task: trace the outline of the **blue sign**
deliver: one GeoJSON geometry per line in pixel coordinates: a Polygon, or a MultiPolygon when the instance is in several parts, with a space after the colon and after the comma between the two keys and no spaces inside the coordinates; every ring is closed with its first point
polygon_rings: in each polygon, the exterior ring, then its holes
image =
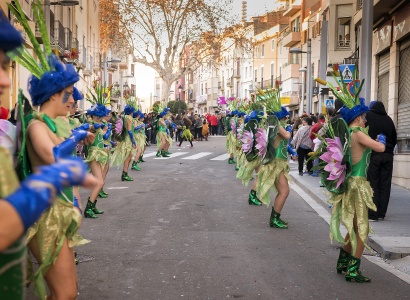
{"type": "Polygon", "coordinates": [[[334,99],[327,99],[326,98],[325,103],[326,108],[334,108],[334,99]]]}
{"type": "Polygon", "coordinates": [[[342,64],[339,66],[341,74],[345,83],[350,83],[353,79],[353,75],[355,71],[355,65],[353,64],[342,64]]]}

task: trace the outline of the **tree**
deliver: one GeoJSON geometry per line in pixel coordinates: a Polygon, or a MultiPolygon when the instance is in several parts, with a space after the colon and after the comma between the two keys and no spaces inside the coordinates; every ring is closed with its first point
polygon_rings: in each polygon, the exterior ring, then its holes
{"type": "Polygon", "coordinates": [[[171,113],[175,114],[179,114],[182,112],[187,110],[188,109],[187,104],[183,101],[169,101],[167,105],[170,109],[171,113]]]}
{"type": "Polygon", "coordinates": [[[163,82],[161,99],[168,99],[171,84],[185,75],[192,72],[201,65],[217,60],[223,48],[223,41],[227,35],[236,35],[235,30],[229,30],[225,28],[229,21],[230,6],[233,0],[118,0],[121,23],[120,30],[122,35],[126,38],[134,52],[134,62],[143,64],[154,69],[159,75],[163,82]]]}

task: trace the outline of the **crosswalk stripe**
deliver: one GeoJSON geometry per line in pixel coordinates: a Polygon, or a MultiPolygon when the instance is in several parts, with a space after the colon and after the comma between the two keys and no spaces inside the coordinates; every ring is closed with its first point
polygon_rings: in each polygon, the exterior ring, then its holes
{"type": "Polygon", "coordinates": [[[213,158],[209,160],[211,160],[222,161],[227,159],[229,158],[229,154],[226,153],[226,154],[221,155],[213,158]]]}
{"type": "Polygon", "coordinates": [[[152,153],[147,153],[146,155],[145,152],[143,157],[146,158],[147,157],[151,157],[156,155],[156,152],[150,152],[152,153]]]}
{"type": "Polygon", "coordinates": [[[168,157],[156,157],[153,159],[168,159],[183,155],[187,154],[189,152],[179,152],[175,153],[170,154],[170,156],[168,157]]]}
{"type": "Polygon", "coordinates": [[[193,160],[207,156],[212,154],[212,152],[200,152],[200,153],[190,156],[182,158],[182,159],[193,160]]]}

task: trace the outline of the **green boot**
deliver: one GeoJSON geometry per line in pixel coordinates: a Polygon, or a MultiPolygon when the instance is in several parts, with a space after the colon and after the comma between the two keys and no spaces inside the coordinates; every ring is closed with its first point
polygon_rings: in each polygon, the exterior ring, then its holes
{"type": "Polygon", "coordinates": [[[359,271],[361,260],[361,259],[356,258],[352,256],[351,256],[348,263],[345,276],[347,282],[348,281],[355,281],[359,283],[366,283],[371,282],[371,279],[366,277],[362,275],[360,269],[359,271]]]}
{"type": "Polygon", "coordinates": [[[273,207],[272,206],[272,211],[270,219],[270,227],[274,227],[282,229],[287,229],[288,227],[288,223],[284,221],[280,218],[280,213],[275,212],[273,207]]]}
{"type": "Polygon", "coordinates": [[[256,194],[256,191],[255,190],[251,190],[249,194],[249,196],[248,201],[249,205],[255,205],[259,206],[262,205],[261,201],[259,199],[256,194]]]}
{"type": "Polygon", "coordinates": [[[134,161],[132,165],[131,169],[136,171],[140,171],[142,169],[136,164],[138,163],[134,161]]]}
{"type": "Polygon", "coordinates": [[[161,151],[157,151],[156,155],[157,157],[161,157],[161,151]]]}
{"type": "Polygon", "coordinates": [[[96,208],[97,200],[95,200],[95,201],[92,205],[92,210],[94,213],[95,214],[102,214],[105,212],[103,211],[102,211],[96,208]]]}
{"type": "Polygon", "coordinates": [[[109,194],[104,193],[103,190],[101,190],[98,195],[99,198],[107,198],[107,195],[109,194]]]}
{"type": "Polygon", "coordinates": [[[236,164],[235,169],[237,172],[239,169],[239,168],[236,164]]]}
{"type": "Polygon", "coordinates": [[[133,181],[133,178],[128,175],[129,174],[123,171],[121,178],[122,181],[133,181]]]}
{"type": "Polygon", "coordinates": [[[145,162],[143,159],[143,155],[141,155],[138,161],[140,163],[145,162]]]}
{"type": "Polygon", "coordinates": [[[167,151],[165,151],[165,154],[169,155],[173,154],[171,152],[167,151]]]}
{"type": "Polygon", "coordinates": [[[347,271],[347,268],[351,255],[342,248],[340,248],[340,252],[339,257],[337,263],[336,269],[339,274],[347,271]]]}
{"type": "Polygon", "coordinates": [[[235,162],[233,158],[229,158],[228,163],[229,164],[234,164],[235,162]]]}
{"type": "Polygon", "coordinates": [[[165,150],[161,150],[161,153],[162,157],[169,157],[169,156],[165,150]]]}
{"type": "Polygon", "coordinates": [[[91,202],[90,201],[88,197],[88,203],[87,201],[86,207],[84,211],[84,217],[87,218],[98,218],[93,211],[93,203],[91,202]]]}
{"type": "Polygon", "coordinates": [[[102,188],[100,192],[105,195],[107,196],[110,194],[106,193],[102,188]]]}

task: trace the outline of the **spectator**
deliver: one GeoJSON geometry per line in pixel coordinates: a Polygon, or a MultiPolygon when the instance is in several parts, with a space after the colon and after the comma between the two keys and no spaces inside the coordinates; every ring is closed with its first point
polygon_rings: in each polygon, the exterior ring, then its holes
{"type": "MultiPolygon", "coordinates": [[[[303,177],[303,169],[305,158],[306,160],[310,157],[308,155],[312,150],[313,146],[313,142],[310,138],[310,133],[312,125],[312,118],[306,117],[302,119],[302,126],[297,132],[293,139],[292,144],[297,151],[298,156],[299,170],[299,175],[303,177]]],[[[312,174],[312,163],[310,159],[307,163],[307,169],[309,174],[312,174]]]]}
{"type": "Polygon", "coordinates": [[[206,119],[203,120],[202,135],[205,139],[205,141],[208,141],[209,131],[209,127],[206,119]]]}
{"type": "Polygon", "coordinates": [[[373,201],[377,208],[377,212],[369,210],[369,221],[383,220],[385,218],[388,206],[390,196],[393,167],[393,155],[394,148],[397,142],[397,132],[393,121],[387,114],[383,103],[378,101],[372,101],[370,104],[370,110],[366,116],[367,122],[366,124],[369,128],[369,135],[372,139],[376,139],[379,134],[385,134],[387,142],[383,153],[372,151],[367,176],[367,177],[374,192],[373,197],[373,201]]]}
{"type": "Polygon", "coordinates": [[[196,116],[195,119],[195,123],[194,121],[195,126],[195,130],[194,139],[196,139],[198,141],[202,141],[202,129],[203,125],[202,122],[202,118],[200,116],[196,116]]]}
{"type": "Polygon", "coordinates": [[[217,135],[218,127],[218,118],[214,115],[216,114],[212,114],[212,116],[210,118],[211,134],[212,135],[217,135]]]}

